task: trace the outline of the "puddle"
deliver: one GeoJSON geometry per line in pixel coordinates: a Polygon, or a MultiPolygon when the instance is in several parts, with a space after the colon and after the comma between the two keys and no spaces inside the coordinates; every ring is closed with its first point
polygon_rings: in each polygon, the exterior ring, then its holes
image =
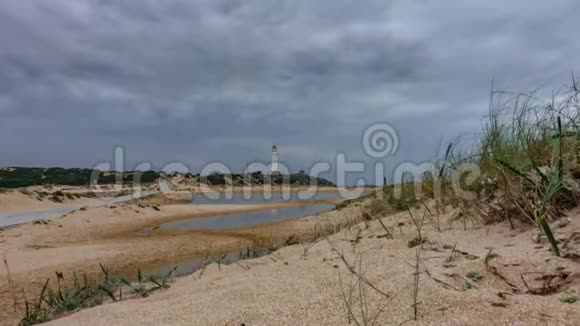
{"type": "MultiPolygon", "coordinates": [[[[173,268],[177,268],[172,276],[179,277],[189,275],[201,269],[206,261],[206,257],[194,257],[187,260],[169,264],[150,270],[144,272],[145,277],[152,276],[156,278],[161,278],[166,276],[173,268]]],[[[225,254],[221,254],[209,256],[207,262],[208,264],[215,263],[219,260],[221,265],[228,265],[241,260],[240,252],[236,251],[237,252],[229,252],[225,254]]]]}
{"type": "MultiPolygon", "coordinates": [[[[326,204],[309,205],[263,210],[236,214],[212,216],[203,218],[197,218],[164,224],[157,228],[163,229],[206,229],[217,230],[241,228],[294,219],[319,213],[334,209],[336,205],[326,204]]],[[[192,199],[193,204],[250,204],[291,200],[327,199],[342,198],[346,199],[359,197],[360,193],[347,193],[345,197],[336,192],[324,193],[311,193],[304,199],[296,192],[286,199],[282,193],[272,193],[270,198],[266,198],[263,193],[254,193],[251,199],[246,199],[242,193],[235,193],[229,198],[224,198],[223,193],[219,199],[212,199],[202,195],[198,195],[192,199]]],[[[178,277],[191,274],[202,268],[206,261],[206,257],[193,257],[186,260],[169,263],[145,272],[146,276],[164,277],[175,267],[174,276],[178,277]]],[[[223,254],[214,255],[215,260],[210,257],[208,263],[215,263],[218,259],[222,265],[231,264],[246,258],[240,250],[223,254]]],[[[148,236],[152,235],[152,228],[134,234],[138,236],[148,236]]]]}
{"type": "Polygon", "coordinates": [[[151,230],[145,230],[141,231],[134,233],[136,236],[151,236],[151,230]]]}
{"type": "Polygon", "coordinates": [[[294,201],[321,200],[328,199],[352,199],[361,196],[362,194],[358,192],[346,192],[342,193],[336,192],[277,192],[265,193],[260,191],[246,193],[242,192],[234,192],[228,193],[220,192],[197,194],[193,195],[191,202],[194,204],[248,204],[271,203],[294,201]]]}
{"type": "MultiPolygon", "coordinates": [[[[357,192],[344,192],[344,194],[336,192],[318,192],[314,193],[298,192],[292,192],[288,193],[280,192],[273,192],[269,195],[262,192],[254,192],[250,194],[245,194],[242,192],[234,192],[228,196],[224,193],[204,194],[197,194],[192,197],[192,204],[248,204],[271,203],[290,201],[311,200],[336,199],[338,198],[347,199],[357,198],[361,195],[357,192]]],[[[114,198],[105,203],[96,203],[56,208],[39,211],[15,213],[0,215],[0,228],[58,216],[72,212],[82,207],[95,208],[128,201],[138,198],[132,195],[126,195],[114,198]]],[[[158,191],[148,191],[142,193],[140,197],[150,196],[158,193],[158,191]]]]}
{"type": "Polygon", "coordinates": [[[315,205],[311,205],[272,209],[244,213],[236,214],[214,216],[203,218],[198,218],[170,223],[164,224],[159,227],[162,229],[207,229],[216,230],[249,227],[269,223],[283,221],[293,219],[318,213],[333,209],[336,206],[329,204],[319,204],[315,205]]]}
{"type": "MultiPolygon", "coordinates": [[[[236,214],[213,216],[204,218],[199,218],[164,224],[158,227],[162,229],[210,229],[214,230],[238,228],[246,227],[298,218],[334,209],[336,205],[326,204],[317,204],[315,205],[310,205],[281,208],[258,211],[236,214]]],[[[177,277],[191,274],[203,267],[206,257],[194,257],[186,260],[165,264],[161,267],[156,268],[145,272],[145,275],[152,276],[160,278],[165,276],[175,267],[177,267],[173,275],[177,277]]],[[[249,257],[244,257],[242,250],[214,255],[215,259],[210,256],[209,263],[216,263],[215,260],[219,260],[221,264],[226,265],[249,257]]],[[[138,236],[151,236],[151,229],[147,229],[134,234],[138,236]]]]}

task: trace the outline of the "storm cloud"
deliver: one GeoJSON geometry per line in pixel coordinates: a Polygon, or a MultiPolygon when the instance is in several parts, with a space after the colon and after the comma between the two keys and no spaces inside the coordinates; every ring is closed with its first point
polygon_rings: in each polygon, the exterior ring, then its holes
{"type": "Polygon", "coordinates": [[[399,152],[386,161],[391,165],[399,161],[417,162],[435,158],[444,143],[457,136],[480,132],[481,117],[487,112],[491,79],[497,87],[525,91],[541,87],[549,92],[563,84],[579,63],[580,43],[574,36],[580,4],[576,0],[544,2],[516,1],[450,1],[244,0],[47,0],[25,1],[0,0],[0,166],[43,166],[90,167],[101,161],[111,160],[116,144],[125,147],[128,167],[147,160],[159,168],[168,162],[181,161],[198,171],[206,162],[221,161],[240,171],[249,161],[268,161],[271,145],[279,145],[281,160],[294,170],[307,168],[316,160],[332,161],[337,153],[345,153],[349,159],[371,161],[360,144],[364,129],[375,122],[387,122],[399,132],[399,152]]]}

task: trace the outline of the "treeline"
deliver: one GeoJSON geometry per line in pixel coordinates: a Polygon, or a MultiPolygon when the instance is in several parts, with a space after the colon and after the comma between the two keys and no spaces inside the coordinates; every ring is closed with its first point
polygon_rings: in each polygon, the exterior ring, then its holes
{"type": "Polygon", "coordinates": [[[250,174],[231,174],[227,175],[216,173],[202,177],[200,181],[212,185],[224,185],[227,183],[238,186],[244,185],[248,183],[258,185],[266,184],[281,185],[285,184],[296,185],[305,185],[316,184],[320,186],[327,186],[331,187],[336,185],[335,184],[323,178],[316,177],[312,177],[303,173],[287,175],[278,174],[268,175],[258,171],[250,174]]]}
{"type": "MultiPolygon", "coordinates": [[[[94,170],[90,169],[74,168],[69,169],[61,168],[37,168],[15,167],[5,168],[0,169],[0,187],[5,188],[15,188],[39,185],[65,185],[76,186],[89,185],[94,170]]],[[[98,171],[98,184],[112,184],[116,182],[116,179],[120,177],[124,183],[132,183],[136,173],[140,175],[141,182],[152,182],[159,178],[159,173],[154,171],[137,172],[133,171],[129,172],[108,172],[98,171]]]]}
{"type": "MultiPolygon", "coordinates": [[[[123,181],[123,184],[131,185],[136,179],[142,183],[151,183],[156,181],[163,176],[163,172],[151,171],[137,171],[119,172],[97,171],[92,169],[70,168],[72,169],[58,168],[44,168],[10,167],[10,168],[0,168],[0,188],[16,188],[40,185],[61,185],[78,186],[89,185],[91,181],[91,177],[95,172],[97,177],[96,184],[115,184],[118,179],[123,181]]],[[[332,182],[322,178],[313,177],[303,174],[282,175],[278,174],[274,175],[265,175],[260,172],[256,172],[249,175],[237,174],[226,175],[217,173],[202,177],[198,174],[182,174],[174,173],[168,177],[175,177],[179,176],[185,178],[200,181],[212,185],[224,185],[226,184],[241,185],[247,184],[248,176],[251,184],[258,184],[271,183],[275,185],[280,185],[288,182],[292,185],[307,185],[313,183],[323,186],[335,186],[332,182]]]]}

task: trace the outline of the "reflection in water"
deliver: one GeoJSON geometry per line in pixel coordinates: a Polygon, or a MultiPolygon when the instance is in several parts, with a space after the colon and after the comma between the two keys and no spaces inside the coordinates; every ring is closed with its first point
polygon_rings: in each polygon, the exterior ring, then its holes
{"type": "MultiPolygon", "coordinates": [[[[288,220],[311,215],[332,209],[336,206],[328,204],[318,204],[316,205],[310,205],[273,209],[251,212],[237,214],[214,216],[203,218],[197,218],[162,225],[158,228],[167,229],[229,229],[246,227],[275,222],[288,220]]],[[[193,257],[186,260],[176,261],[146,272],[147,276],[163,277],[175,267],[175,276],[181,276],[190,274],[203,267],[204,263],[210,263],[217,259],[223,264],[229,264],[235,262],[241,258],[240,252],[236,251],[211,257],[193,257]],[[205,260],[209,258],[209,262],[205,260]]],[[[139,236],[151,236],[151,230],[145,230],[135,234],[139,236]]],[[[328,193],[324,193],[325,198],[337,198],[329,196],[337,194],[328,193]]]]}
{"type": "Polygon", "coordinates": [[[153,276],[159,278],[164,277],[173,270],[174,266],[176,268],[173,274],[176,277],[188,275],[193,273],[202,268],[206,264],[216,263],[219,261],[220,264],[227,265],[240,260],[241,256],[239,250],[234,252],[230,252],[223,254],[209,255],[205,258],[200,256],[191,258],[187,260],[172,263],[144,272],[145,276],[153,276]]]}
{"type": "Polygon", "coordinates": [[[334,208],[334,205],[326,204],[313,205],[290,207],[236,214],[214,216],[203,218],[198,218],[161,225],[161,229],[227,229],[249,227],[261,224],[269,223],[288,220],[321,212],[334,208]]]}
{"type": "Polygon", "coordinates": [[[342,193],[336,192],[275,192],[267,193],[259,191],[245,193],[243,192],[234,192],[228,193],[220,192],[196,194],[192,196],[192,204],[246,204],[269,203],[292,201],[321,200],[326,199],[350,199],[359,197],[361,194],[357,192],[346,192],[342,193]]]}

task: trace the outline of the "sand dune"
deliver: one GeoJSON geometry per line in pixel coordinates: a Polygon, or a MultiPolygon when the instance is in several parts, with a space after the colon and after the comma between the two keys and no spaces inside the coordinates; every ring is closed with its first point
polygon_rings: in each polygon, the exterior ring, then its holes
{"type": "MultiPolygon", "coordinates": [[[[408,248],[407,244],[416,234],[405,213],[382,219],[390,227],[397,230],[397,225],[404,223],[392,240],[383,238],[384,230],[374,221],[368,228],[363,223],[314,244],[305,254],[305,245],[296,245],[284,248],[269,256],[219,268],[214,264],[205,271],[180,279],[168,290],[145,299],[133,300],[93,308],[52,322],[47,325],[350,325],[354,324],[353,317],[363,321],[357,293],[357,278],[350,273],[333,248],[344,254],[347,261],[378,289],[387,294],[388,299],[365,285],[365,315],[377,325],[441,325],[576,325],[580,317],[580,310],[576,304],[562,303],[560,299],[564,292],[580,291],[580,266],[572,260],[554,257],[548,250],[548,245],[531,245],[536,229],[510,231],[507,225],[480,226],[464,230],[460,227],[438,232],[429,227],[426,232],[430,241],[421,252],[418,300],[418,320],[414,320],[413,297],[416,248],[408,248]],[[543,296],[529,294],[528,287],[541,287],[543,275],[557,275],[568,274],[569,282],[555,293],[543,296]],[[452,245],[461,252],[450,261],[452,245]],[[491,248],[495,254],[486,264],[486,258],[491,248]],[[349,318],[347,306],[351,307],[354,316],[349,318]],[[520,278],[526,274],[527,286],[520,278]]],[[[580,227],[576,222],[560,232],[569,233],[580,227]]]]}

